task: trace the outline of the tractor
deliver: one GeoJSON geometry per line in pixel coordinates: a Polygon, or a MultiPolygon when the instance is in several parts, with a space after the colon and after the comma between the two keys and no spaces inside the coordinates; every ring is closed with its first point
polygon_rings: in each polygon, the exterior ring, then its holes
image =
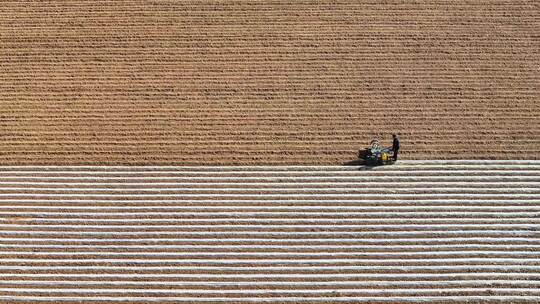
{"type": "Polygon", "coordinates": [[[386,148],[382,147],[378,139],[371,140],[371,142],[369,147],[363,150],[359,150],[359,158],[363,160],[365,165],[371,166],[388,165],[392,164],[395,162],[393,158],[393,150],[390,148],[386,148]]]}

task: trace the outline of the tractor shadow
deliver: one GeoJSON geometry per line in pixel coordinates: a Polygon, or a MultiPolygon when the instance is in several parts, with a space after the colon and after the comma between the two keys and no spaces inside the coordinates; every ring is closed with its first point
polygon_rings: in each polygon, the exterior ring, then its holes
{"type": "Polygon", "coordinates": [[[347,166],[358,166],[365,165],[365,161],[362,159],[353,159],[355,160],[348,161],[342,164],[342,165],[347,166]]]}
{"type": "Polygon", "coordinates": [[[357,158],[343,163],[342,165],[345,166],[359,166],[358,169],[360,171],[372,170],[376,166],[367,165],[365,160],[364,159],[365,153],[367,153],[368,148],[364,149],[362,149],[358,151],[357,158]]]}
{"type": "Polygon", "coordinates": [[[351,160],[343,163],[342,165],[345,166],[359,166],[358,170],[361,171],[365,171],[374,169],[376,166],[365,165],[365,160],[358,158],[357,159],[351,160]]]}

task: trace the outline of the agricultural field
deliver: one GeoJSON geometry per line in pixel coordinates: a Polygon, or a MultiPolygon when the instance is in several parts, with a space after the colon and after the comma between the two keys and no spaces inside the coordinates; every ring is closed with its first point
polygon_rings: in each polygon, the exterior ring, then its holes
{"type": "Polygon", "coordinates": [[[0,304],[200,303],[540,303],[540,3],[532,0],[297,0],[160,0],[92,1],[75,0],[25,1],[0,1],[0,304]],[[391,133],[400,133],[403,159],[391,166],[373,167],[356,165],[357,152],[377,136],[390,146],[391,133]]]}
{"type": "Polygon", "coordinates": [[[397,165],[372,168],[349,166],[149,167],[3,167],[0,176],[0,303],[280,303],[540,303],[540,161],[403,161],[397,165]]]}
{"type": "Polygon", "coordinates": [[[55,0],[51,1],[1,1],[0,13],[0,165],[44,164],[143,165],[341,164],[353,160],[358,149],[364,147],[374,135],[389,141],[392,132],[401,134],[404,159],[538,159],[540,154],[539,1],[507,0],[447,1],[432,0],[348,1],[286,1],[280,0],[222,1],[100,1],[55,0]]]}

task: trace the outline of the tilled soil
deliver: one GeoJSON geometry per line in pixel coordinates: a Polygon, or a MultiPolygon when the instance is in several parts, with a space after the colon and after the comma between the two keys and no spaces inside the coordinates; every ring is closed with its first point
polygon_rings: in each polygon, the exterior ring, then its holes
{"type": "Polygon", "coordinates": [[[389,145],[390,133],[400,133],[402,141],[402,157],[408,159],[537,159],[540,152],[538,3],[532,0],[514,1],[385,1],[243,1],[54,1],[45,3],[32,1],[4,1],[0,10],[0,164],[179,164],[184,165],[235,164],[341,164],[354,160],[358,151],[377,135],[389,145]]]}

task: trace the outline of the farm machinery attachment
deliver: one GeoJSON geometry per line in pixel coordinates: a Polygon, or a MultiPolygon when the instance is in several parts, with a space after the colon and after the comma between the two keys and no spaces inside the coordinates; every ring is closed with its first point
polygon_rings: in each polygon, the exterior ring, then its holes
{"type": "Polygon", "coordinates": [[[388,165],[395,163],[393,156],[393,150],[390,148],[386,148],[382,147],[378,139],[371,140],[370,146],[364,149],[359,151],[359,158],[363,160],[365,165],[371,166],[388,165]]]}

